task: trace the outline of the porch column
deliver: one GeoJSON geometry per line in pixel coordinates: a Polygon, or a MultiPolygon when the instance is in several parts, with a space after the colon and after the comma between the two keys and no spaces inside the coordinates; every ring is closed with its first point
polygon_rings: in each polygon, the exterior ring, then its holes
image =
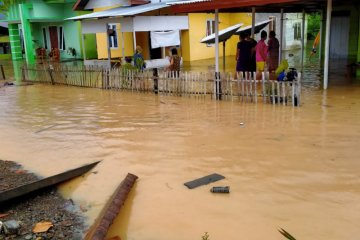
{"type": "Polygon", "coordinates": [[[11,51],[12,60],[18,60],[22,59],[22,49],[21,45],[19,27],[18,29],[18,24],[8,24],[9,36],[11,51]]]}
{"type": "Polygon", "coordinates": [[[320,26],[320,31],[319,48],[318,46],[319,52],[319,66],[321,66],[322,59],[323,45],[323,24],[324,12],[322,9],[320,12],[320,21],[321,19],[320,26]]]}
{"type": "Polygon", "coordinates": [[[220,73],[219,70],[219,18],[218,9],[215,9],[215,85],[215,92],[214,90],[215,95],[215,99],[221,99],[220,73]]]}
{"type": "Polygon", "coordinates": [[[136,33],[137,32],[133,31],[133,38],[134,50],[134,54],[136,51],[136,33]]]}
{"type": "Polygon", "coordinates": [[[125,63],[125,53],[124,38],[124,32],[121,32],[121,36],[122,42],[121,40],[122,48],[122,59],[121,63],[125,63]]]}
{"type": "Polygon", "coordinates": [[[284,30],[283,28],[284,14],[284,10],[285,9],[281,8],[280,23],[280,41],[279,46],[280,44],[279,51],[279,65],[282,59],[283,43],[283,34],[284,30]]]}
{"type": "Polygon", "coordinates": [[[111,67],[111,49],[110,44],[111,38],[109,34],[109,30],[110,28],[109,24],[106,24],[106,30],[107,28],[106,34],[107,38],[107,42],[108,58],[108,65],[110,69],[111,67]]]}
{"type": "Polygon", "coordinates": [[[328,85],[329,65],[329,56],[330,40],[331,22],[332,4],[332,0],[328,0],[327,3],[327,9],[326,26],[325,45],[325,51],[324,70],[324,83],[323,88],[326,89],[327,89],[328,85]]]}
{"type": "Polygon", "coordinates": [[[256,11],[255,7],[252,7],[252,23],[251,34],[251,38],[253,38],[254,40],[255,36],[255,15],[256,11]]]}
{"type": "Polygon", "coordinates": [[[31,25],[29,18],[28,10],[32,8],[32,4],[28,4],[24,3],[26,4],[19,4],[19,13],[22,26],[23,40],[24,40],[25,52],[26,60],[27,64],[34,64],[35,62],[35,58],[33,42],[32,36],[31,25]]]}
{"type": "Polygon", "coordinates": [[[85,40],[84,33],[81,33],[82,39],[81,38],[82,42],[83,55],[84,63],[86,60],[86,53],[85,40]]]}
{"type": "Polygon", "coordinates": [[[305,48],[305,11],[303,8],[302,15],[302,28],[301,32],[302,30],[301,36],[302,34],[301,45],[301,72],[303,73],[304,64],[305,48]]]}

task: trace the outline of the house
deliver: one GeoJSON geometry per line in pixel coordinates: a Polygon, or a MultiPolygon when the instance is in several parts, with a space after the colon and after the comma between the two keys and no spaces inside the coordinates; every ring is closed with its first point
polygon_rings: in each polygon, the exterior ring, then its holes
{"type": "MultiPolygon", "coordinates": [[[[190,13],[186,14],[181,14],[188,17],[189,28],[180,32],[181,43],[178,47],[184,61],[190,61],[206,59],[215,57],[215,53],[213,50],[213,45],[200,43],[201,38],[214,33],[214,24],[215,22],[213,13],[190,13]]],[[[133,43],[135,42],[143,48],[143,54],[146,59],[151,59],[162,58],[169,51],[159,48],[153,49],[150,44],[151,40],[151,35],[149,32],[139,31],[135,33],[121,33],[121,25],[118,23],[109,24],[116,34],[107,38],[106,33],[96,33],[98,56],[99,60],[108,58],[107,44],[110,43],[111,58],[117,58],[122,57],[123,52],[121,44],[124,37],[125,52],[125,56],[133,55],[134,48],[133,43]]],[[[74,10],[92,10],[95,12],[100,12],[109,9],[115,9],[121,6],[132,6],[150,2],[154,4],[159,3],[159,0],[145,1],[109,0],[98,1],[92,0],[78,0],[76,4],[74,10]]],[[[302,22],[301,15],[297,14],[287,13],[285,15],[286,19],[284,29],[284,49],[287,49],[301,46],[301,26],[302,22]]],[[[251,25],[252,19],[251,13],[219,13],[220,20],[219,29],[223,29],[239,23],[246,25],[251,25]]],[[[265,30],[273,30],[280,29],[280,13],[260,13],[256,15],[256,22],[268,19],[274,20],[265,30]]],[[[226,56],[235,55],[238,37],[234,36],[228,40],[225,52],[226,56]]],[[[147,15],[171,15],[172,13],[166,8],[157,11],[144,13],[147,15]]],[[[222,55],[222,46],[221,44],[220,52],[222,55]]],[[[171,2],[166,0],[160,2],[171,2]]]]}
{"type": "MultiPolygon", "coordinates": [[[[6,20],[8,24],[10,37],[12,59],[17,60],[25,58],[28,64],[34,63],[36,58],[37,49],[44,48],[47,56],[54,49],[58,49],[60,60],[83,58],[83,48],[80,31],[80,22],[64,21],[65,18],[75,16],[83,12],[75,12],[72,10],[75,0],[29,0],[27,1],[17,1],[9,7],[6,20]]],[[[86,55],[96,57],[95,38],[89,38],[84,40],[84,44],[88,46],[86,55]]]]}
{"type": "MultiPolygon", "coordinates": [[[[11,59],[10,41],[9,38],[8,24],[3,22],[0,22],[0,60],[6,60],[11,59]]],[[[0,19],[4,19],[5,16],[1,14],[0,15],[0,19]]]]}

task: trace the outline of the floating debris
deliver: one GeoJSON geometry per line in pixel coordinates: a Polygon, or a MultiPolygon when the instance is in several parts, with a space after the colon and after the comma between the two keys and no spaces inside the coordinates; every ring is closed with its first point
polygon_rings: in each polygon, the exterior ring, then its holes
{"type": "Polygon", "coordinates": [[[222,187],[224,186],[220,186],[218,187],[214,187],[209,190],[213,193],[230,193],[230,187],[228,186],[222,187]]]}
{"type": "Polygon", "coordinates": [[[204,185],[206,185],[210,183],[218,181],[225,178],[225,177],[219,174],[214,173],[214,174],[209,175],[195,180],[184,183],[184,185],[191,189],[204,185]]]}

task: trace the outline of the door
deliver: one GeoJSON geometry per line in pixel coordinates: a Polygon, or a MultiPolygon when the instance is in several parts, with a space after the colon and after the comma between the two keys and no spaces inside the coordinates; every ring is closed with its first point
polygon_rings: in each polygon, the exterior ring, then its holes
{"type": "Polygon", "coordinates": [[[162,57],[162,50],[159,46],[159,48],[151,48],[151,36],[149,31],[148,36],[149,41],[150,55],[150,59],[161,59],[162,57]]]}
{"type": "Polygon", "coordinates": [[[51,49],[54,48],[59,48],[58,39],[58,31],[56,26],[50,26],[49,29],[50,41],[51,49]]]}
{"type": "Polygon", "coordinates": [[[349,33],[350,27],[349,29],[350,17],[348,16],[333,16],[331,22],[331,26],[330,47],[330,58],[333,59],[346,59],[348,56],[349,33]]]}

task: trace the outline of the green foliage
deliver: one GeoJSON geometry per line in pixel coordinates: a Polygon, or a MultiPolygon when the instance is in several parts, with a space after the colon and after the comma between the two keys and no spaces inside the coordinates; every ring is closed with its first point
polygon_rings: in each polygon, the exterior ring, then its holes
{"type": "Polygon", "coordinates": [[[310,40],[315,38],[317,34],[320,30],[321,19],[321,15],[318,13],[310,13],[308,17],[308,22],[307,29],[308,33],[307,38],[310,40]]]}
{"type": "Polygon", "coordinates": [[[202,235],[202,240],[210,240],[208,232],[205,232],[203,236],[202,235]]]}
{"type": "Polygon", "coordinates": [[[10,6],[17,3],[17,1],[15,0],[2,0],[0,4],[0,13],[7,15],[9,10],[10,6]]]}

